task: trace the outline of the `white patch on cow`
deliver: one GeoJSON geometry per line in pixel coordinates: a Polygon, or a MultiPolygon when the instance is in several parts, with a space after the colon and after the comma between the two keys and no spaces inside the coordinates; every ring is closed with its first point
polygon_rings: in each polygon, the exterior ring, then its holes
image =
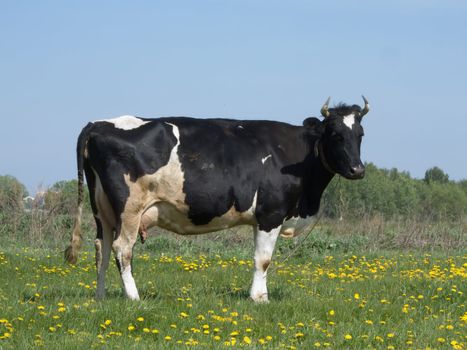
{"type": "Polygon", "coordinates": [[[281,232],[281,236],[286,237],[295,237],[300,235],[304,233],[308,233],[316,221],[316,215],[312,216],[309,216],[305,218],[298,217],[293,217],[285,221],[282,226],[281,232]]]}
{"type": "Polygon", "coordinates": [[[268,232],[255,229],[255,244],[254,267],[253,283],[250,292],[250,297],[256,302],[268,302],[267,279],[267,271],[270,264],[275,245],[281,228],[280,226],[268,232]]]}
{"type": "Polygon", "coordinates": [[[352,127],[355,122],[355,116],[352,112],[352,114],[348,115],[344,117],[343,116],[343,121],[346,126],[350,129],[352,129],[352,127]]]}
{"type": "Polygon", "coordinates": [[[182,235],[189,234],[199,234],[216,231],[239,225],[252,225],[257,224],[254,217],[257,203],[257,192],[256,190],[250,208],[243,212],[236,211],[234,204],[226,213],[218,217],[213,218],[208,224],[202,225],[194,225],[188,217],[186,212],[178,210],[176,207],[167,202],[160,202],[155,204],[146,210],[143,215],[141,220],[141,224],[144,228],[148,229],[154,226],[157,226],[182,235]]]}
{"type": "Polygon", "coordinates": [[[99,120],[95,121],[96,122],[106,122],[114,124],[114,127],[119,129],[126,130],[130,130],[138,128],[150,122],[151,121],[145,121],[141,119],[134,116],[129,115],[125,115],[116,118],[99,120]]]}
{"type": "MultiPolygon", "coordinates": [[[[134,182],[131,181],[129,174],[124,174],[124,179],[130,190],[130,194],[122,214],[122,221],[127,213],[135,213],[134,208],[141,208],[142,220],[143,225],[147,228],[155,225],[159,225],[159,218],[168,212],[173,212],[177,213],[181,216],[185,216],[188,212],[188,208],[185,202],[185,193],[183,192],[184,176],[178,154],[178,148],[180,144],[180,134],[177,126],[170,123],[165,124],[172,126],[172,131],[177,141],[170,153],[168,162],[154,173],[145,175],[139,178],[134,182]],[[155,209],[147,210],[154,205],[155,209]]],[[[175,221],[180,218],[174,217],[175,221]]]]}
{"type": "Polygon", "coordinates": [[[264,164],[267,160],[268,159],[272,157],[272,156],[270,153],[269,155],[263,158],[262,159],[262,163],[264,164]]]}

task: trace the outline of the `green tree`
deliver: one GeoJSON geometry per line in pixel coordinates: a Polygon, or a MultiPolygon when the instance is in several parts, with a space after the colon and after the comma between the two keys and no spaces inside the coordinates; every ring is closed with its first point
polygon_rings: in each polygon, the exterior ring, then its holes
{"type": "Polygon", "coordinates": [[[424,181],[427,183],[431,183],[435,182],[442,183],[447,183],[449,182],[449,178],[448,174],[444,173],[443,170],[436,166],[427,170],[425,173],[424,181]]]}
{"type": "Polygon", "coordinates": [[[27,191],[24,185],[18,181],[15,177],[9,175],[0,176],[0,212],[4,213],[9,214],[23,210],[23,197],[27,196],[27,191]]]}

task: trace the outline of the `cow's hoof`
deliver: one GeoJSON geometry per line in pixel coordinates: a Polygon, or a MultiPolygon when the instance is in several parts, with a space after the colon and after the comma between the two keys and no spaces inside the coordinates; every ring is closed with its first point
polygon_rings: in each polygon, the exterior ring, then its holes
{"type": "Polygon", "coordinates": [[[259,294],[250,296],[251,299],[256,303],[262,304],[269,303],[268,296],[268,294],[266,293],[262,294],[259,294]]]}

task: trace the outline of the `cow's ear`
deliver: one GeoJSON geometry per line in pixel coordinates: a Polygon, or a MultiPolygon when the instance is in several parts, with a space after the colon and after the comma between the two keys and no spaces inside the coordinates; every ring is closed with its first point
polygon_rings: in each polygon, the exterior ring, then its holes
{"type": "Polygon", "coordinates": [[[317,118],[313,117],[309,117],[311,118],[308,118],[303,121],[303,125],[306,129],[307,131],[310,135],[320,137],[324,132],[324,127],[322,121],[317,118]]]}

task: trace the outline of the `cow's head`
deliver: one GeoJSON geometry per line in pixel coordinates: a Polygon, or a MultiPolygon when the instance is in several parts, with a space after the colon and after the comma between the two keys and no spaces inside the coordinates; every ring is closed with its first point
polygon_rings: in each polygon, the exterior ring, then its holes
{"type": "Polygon", "coordinates": [[[315,122],[314,129],[318,131],[319,137],[318,141],[314,145],[314,149],[315,155],[320,157],[321,161],[326,169],[331,172],[337,173],[348,179],[359,179],[364,178],[365,168],[360,158],[360,147],[362,138],[364,134],[361,124],[362,117],[369,111],[369,102],[362,96],[365,104],[363,109],[357,105],[349,106],[341,103],[333,108],[328,107],[330,98],[326,101],[321,110],[321,113],[324,118],[319,124],[315,122]]]}

